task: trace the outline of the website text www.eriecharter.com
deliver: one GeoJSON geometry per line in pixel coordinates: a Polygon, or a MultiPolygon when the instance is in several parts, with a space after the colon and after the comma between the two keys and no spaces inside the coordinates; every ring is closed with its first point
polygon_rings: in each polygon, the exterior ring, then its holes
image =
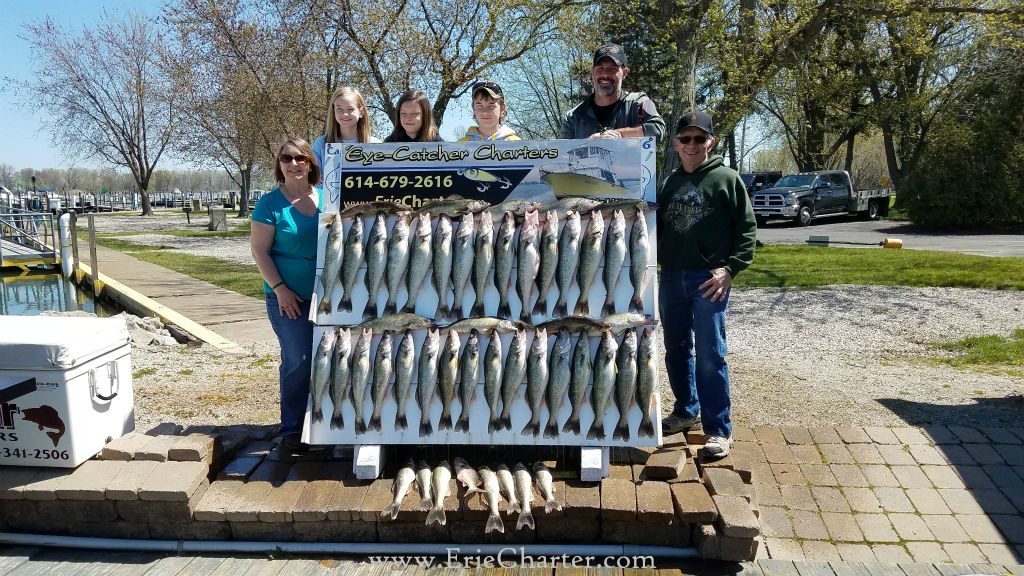
{"type": "Polygon", "coordinates": [[[506,568],[520,566],[530,568],[578,567],[582,568],[593,567],[642,569],[655,569],[654,556],[631,555],[613,556],[573,555],[569,554],[553,555],[527,555],[524,547],[508,547],[500,550],[495,554],[481,554],[479,549],[474,553],[466,553],[458,548],[446,548],[447,556],[418,556],[404,555],[370,556],[368,559],[371,564],[383,564],[399,566],[417,566],[423,568],[439,567],[454,568],[506,568]]]}

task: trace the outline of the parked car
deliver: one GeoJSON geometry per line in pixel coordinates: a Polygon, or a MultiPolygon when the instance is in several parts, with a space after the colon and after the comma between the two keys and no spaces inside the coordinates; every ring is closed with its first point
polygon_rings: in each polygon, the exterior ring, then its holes
{"type": "Polygon", "coordinates": [[[888,188],[864,190],[855,190],[850,176],[846,171],[834,170],[825,170],[788,175],[777,181],[773,187],[753,194],[752,198],[753,208],[758,225],[762,226],[771,219],[788,219],[801,226],[807,226],[817,217],[857,214],[866,219],[876,219],[887,214],[890,202],[891,193],[888,188]]]}
{"type": "Polygon", "coordinates": [[[742,173],[741,177],[749,195],[762,190],[773,187],[775,184],[783,175],[781,171],[753,171],[755,172],[742,173]]]}

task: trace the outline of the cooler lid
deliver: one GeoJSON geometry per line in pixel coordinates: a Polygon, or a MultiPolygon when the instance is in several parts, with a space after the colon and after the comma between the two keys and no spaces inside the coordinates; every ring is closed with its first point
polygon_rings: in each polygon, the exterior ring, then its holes
{"type": "Polygon", "coordinates": [[[50,369],[65,370],[85,363],[98,356],[128,344],[130,340],[125,321],[119,318],[66,317],[54,316],[0,316],[0,369],[50,369]]]}

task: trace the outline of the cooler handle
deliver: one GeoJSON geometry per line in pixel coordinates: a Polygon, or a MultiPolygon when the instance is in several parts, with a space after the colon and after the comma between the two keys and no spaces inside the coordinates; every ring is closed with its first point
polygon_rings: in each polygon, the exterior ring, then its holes
{"type": "Polygon", "coordinates": [[[93,396],[103,401],[110,401],[118,395],[119,391],[119,387],[118,366],[115,360],[107,363],[107,370],[109,382],[110,395],[103,395],[99,393],[95,380],[95,371],[90,369],[89,376],[90,389],[93,396]]]}

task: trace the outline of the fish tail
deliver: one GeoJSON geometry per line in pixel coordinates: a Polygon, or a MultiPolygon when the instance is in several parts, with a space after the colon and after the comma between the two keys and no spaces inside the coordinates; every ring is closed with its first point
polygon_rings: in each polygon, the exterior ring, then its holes
{"type": "Polygon", "coordinates": [[[497,312],[497,316],[504,319],[511,319],[511,315],[512,317],[510,306],[507,301],[502,302],[504,303],[500,303],[497,312]]]}
{"type": "Polygon", "coordinates": [[[538,299],[532,311],[532,315],[545,315],[547,308],[547,301],[546,296],[542,296],[542,297],[538,299]]]}
{"type": "Polygon", "coordinates": [[[398,502],[394,502],[384,509],[381,514],[381,517],[384,518],[390,517],[391,520],[395,520],[398,514],[400,506],[398,502]]]}
{"type": "Polygon", "coordinates": [[[561,511],[562,507],[557,501],[552,498],[545,501],[545,513],[549,514],[554,511],[561,511]]]}
{"type": "Polygon", "coordinates": [[[502,418],[500,424],[502,429],[512,430],[511,429],[511,417],[510,415],[502,418]]]}
{"type": "Polygon", "coordinates": [[[585,294],[582,294],[579,299],[578,299],[573,311],[573,315],[579,316],[585,314],[584,310],[589,307],[588,300],[585,294]]]}
{"type": "Polygon", "coordinates": [[[634,294],[630,301],[629,308],[629,312],[642,313],[643,311],[643,302],[642,297],[638,294],[634,294]]]}
{"type": "Polygon", "coordinates": [[[574,414],[567,421],[563,427],[563,432],[566,433],[571,432],[576,435],[580,435],[580,420],[578,415],[574,414]]]}
{"type": "Polygon", "coordinates": [[[478,298],[472,307],[471,312],[471,316],[478,317],[484,316],[485,312],[484,303],[482,298],[478,298]]]}
{"type": "Polygon", "coordinates": [[[435,312],[435,319],[451,319],[451,311],[445,302],[441,301],[438,306],[435,312]]]}
{"type": "Polygon", "coordinates": [[[397,429],[408,430],[408,425],[407,418],[405,414],[396,414],[395,421],[395,428],[397,429]]]}
{"type": "Polygon", "coordinates": [[[613,439],[616,440],[621,439],[627,441],[630,439],[630,433],[628,427],[628,422],[620,422],[615,428],[613,432],[613,439]]]}
{"type": "Polygon", "coordinates": [[[371,418],[366,428],[371,431],[375,430],[380,431],[381,429],[381,419],[379,415],[375,415],[371,417],[371,418]]]}
{"type": "Polygon", "coordinates": [[[347,292],[342,298],[337,308],[337,311],[342,312],[351,312],[353,307],[350,295],[347,292]]]}
{"type": "Polygon", "coordinates": [[[314,421],[319,423],[323,421],[323,413],[321,408],[318,407],[314,409],[312,416],[314,421]]]}
{"type": "Polygon", "coordinates": [[[386,304],[384,310],[383,316],[394,315],[397,311],[397,303],[393,302],[389,300],[386,304]]]}
{"type": "Polygon", "coordinates": [[[504,526],[499,514],[495,513],[489,515],[485,527],[485,533],[489,533],[496,530],[500,533],[504,533],[504,526]]]}
{"type": "Polygon", "coordinates": [[[552,316],[557,318],[566,316],[568,311],[567,307],[567,303],[560,299],[554,306],[552,316]]]}
{"type": "Polygon", "coordinates": [[[492,434],[501,429],[501,422],[499,418],[495,417],[490,417],[488,424],[488,433],[492,434]]]}
{"type": "Polygon", "coordinates": [[[436,523],[443,526],[446,522],[445,512],[443,508],[437,508],[431,510],[428,514],[426,521],[426,525],[430,525],[432,523],[436,523]]]}
{"type": "Polygon", "coordinates": [[[528,435],[537,436],[539,433],[539,422],[532,418],[524,427],[521,432],[521,435],[528,435]]]}
{"type": "Polygon", "coordinates": [[[654,428],[653,423],[648,414],[645,414],[642,419],[639,426],[637,434],[638,434],[638,437],[654,437],[654,428]]]}
{"type": "Polygon", "coordinates": [[[605,439],[605,434],[603,420],[597,419],[596,418],[587,435],[587,439],[605,439]]]}
{"type": "Polygon", "coordinates": [[[532,317],[529,311],[529,307],[527,301],[524,302],[520,315],[520,320],[525,323],[531,323],[532,317]]]}
{"type": "Polygon", "coordinates": [[[557,420],[553,417],[549,422],[544,431],[543,437],[548,438],[556,438],[558,435],[558,431],[557,420]]]}
{"type": "Polygon", "coordinates": [[[419,434],[420,437],[424,437],[432,435],[433,431],[431,423],[428,421],[420,423],[419,434]]]}
{"type": "Polygon", "coordinates": [[[329,294],[320,301],[318,308],[320,312],[329,313],[331,310],[329,294]]]}
{"type": "Polygon", "coordinates": [[[508,502],[507,510],[508,514],[519,513],[523,510],[522,509],[518,500],[508,502]]]}
{"type": "Polygon", "coordinates": [[[534,519],[532,513],[532,511],[528,508],[521,511],[517,521],[517,530],[521,529],[525,526],[531,529],[535,529],[534,519]]]}
{"type": "Polygon", "coordinates": [[[342,415],[339,411],[338,413],[332,415],[330,423],[330,429],[344,429],[344,423],[342,415]]]}
{"type": "Polygon", "coordinates": [[[460,416],[454,427],[455,431],[469,432],[469,417],[468,413],[465,413],[460,416]]]}
{"type": "Polygon", "coordinates": [[[433,508],[433,500],[432,496],[428,495],[429,496],[422,497],[420,504],[421,509],[426,510],[433,508]]]}
{"type": "Polygon", "coordinates": [[[451,414],[442,414],[438,426],[438,430],[452,430],[452,419],[451,414]]]}
{"type": "Polygon", "coordinates": [[[606,300],[602,308],[602,312],[601,313],[602,317],[607,316],[614,314],[614,305],[613,301],[606,300]]]}
{"type": "Polygon", "coordinates": [[[355,432],[357,435],[365,433],[367,429],[366,423],[361,418],[357,418],[355,425],[355,432]]]}
{"type": "Polygon", "coordinates": [[[364,307],[362,317],[364,321],[366,320],[373,319],[376,315],[376,307],[375,298],[369,298],[364,307]]]}
{"type": "Polygon", "coordinates": [[[415,313],[415,303],[411,298],[403,307],[401,310],[402,313],[415,313]]]}

